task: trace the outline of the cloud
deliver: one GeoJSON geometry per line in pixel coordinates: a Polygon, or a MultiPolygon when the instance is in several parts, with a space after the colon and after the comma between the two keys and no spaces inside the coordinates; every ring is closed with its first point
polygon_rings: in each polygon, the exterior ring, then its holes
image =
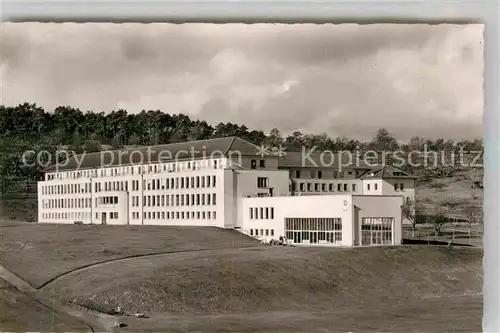
{"type": "Polygon", "coordinates": [[[479,25],[317,25],[227,24],[94,24],[6,23],[0,29],[2,101],[4,105],[13,105],[27,101],[39,104],[49,110],[59,105],[72,105],[83,110],[107,111],[122,108],[134,113],[144,109],[159,109],[172,113],[183,113],[213,123],[230,121],[266,131],[276,126],[286,133],[296,131],[344,135],[360,139],[370,138],[379,127],[385,127],[398,138],[403,140],[415,135],[434,137],[470,138],[482,135],[483,83],[483,27],[479,25]]]}

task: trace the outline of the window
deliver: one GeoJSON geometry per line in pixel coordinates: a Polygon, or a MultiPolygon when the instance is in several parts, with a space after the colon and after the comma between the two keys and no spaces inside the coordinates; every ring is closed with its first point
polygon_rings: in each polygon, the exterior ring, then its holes
{"type": "Polygon", "coordinates": [[[307,183],[307,192],[311,192],[311,188],[312,189],[311,183],[307,183]]]}
{"type": "Polygon", "coordinates": [[[348,191],[348,184],[344,184],[343,189],[344,187],[344,191],[348,191]]]}
{"type": "Polygon", "coordinates": [[[352,192],[356,192],[356,184],[352,184],[352,192]]]}
{"type": "Polygon", "coordinates": [[[258,177],[257,180],[257,187],[260,188],[267,188],[268,186],[268,178],[264,177],[258,177]]]}
{"type": "Polygon", "coordinates": [[[403,191],[404,189],[404,183],[401,183],[400,186],[400,190],[403,191]]]}
{"type": "Polygon", "coordinates": [[[337,191],[339,191],[340,193],[341,189],[341,184],[337,184],[337,191]]]}
{"type": "Polygon", "coordinates": [[[260,166],[259,164],[260,168],[265,168],[265,160],[260,160],[260,166]]]}
{"type": "Polygon", "coordinates": [[[322,186],[322,191],[325,192],[326,192],[326,184],[323,183],[322,186]]]}
{"type": "Polygon", "coordinates": [[[300,178],[301,174],[300,175],[300,170],[296,170],[295,173],[295,178],[300,178]]]}
{"type": "Polygon", "coordinates": [[[367,184],[367,190],[370,190],[370,184],[367,184]]]}
{"type": "MultiPolygon", "coordinates": [[[[293,243],[307,243],[312,244],[323,243],[321,244],[330,243],[332,244],[337,243],[341,243],[342,239],[342,220],[339,218],[285,218],[285,232],[286,238],[290,239],[293,243]]],[[[274,233],[271,230],[271,235],[274,233]]]]}
{"type": "Polygon", "coordinates": [[[253,219],[254,218],[253,213],[253,208],[250,207],[249,209],[250,215],[250,219],[253,219]]]}
{"type": "Polygon", "coordinates": [[[251,160],[251,169],[256,169],[256,160],[251,160]]]}
{"type": "Polygon", "coordinates": [[[316,178],[321,179],[322,179],[322,171],[321,170],[317,172],[317,176],[319,176],[316,178]]]}
{"type": "Polygon", "coordinates": [[[396,184],[398,183],[394,184],[394,190],[397,191],[398,191],[398,184],[396,184]]]}
{"type": "Polygon", "coordinates": [[[316,183],[314,185],[314,189],[317,193],[319,190],[319,185],[320,184],[316,183]]]}
{"type": "Polygon", "coordinates": [[[362,240],[361,238],[362,245],[382,245],[380,244],[388,245],[392,244],[392,225],[395,218],[389,217],[363,217],[361,222],[362,240]]]}
{"type": "Polygon", "coordinates": [[[335,184],[329,184],[329,191],[332,192],[334,191],[334,186],[333,185],[335,184]]]}
{"type": "Polygon", "coordinates": [[[379,189],[378,188],[378,184],[376,182],[374,185],[375,190],[379,189]]]}
{"type": "Polygon", "coordinates": [[[304,188],[304,183],[300,183],[299,186],[299,191],[304,192],[305,186],[304,188]]]}

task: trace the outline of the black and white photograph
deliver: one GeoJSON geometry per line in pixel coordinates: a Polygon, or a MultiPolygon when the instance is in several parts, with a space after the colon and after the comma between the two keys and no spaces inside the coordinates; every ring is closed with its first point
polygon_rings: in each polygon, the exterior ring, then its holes
{"type": "Polygon", "coordinates": [[[483,300],[483,195],[484,24],[406,24],[138,23],[77,23],[5,22],[0,27],[0,332],[259,332],[482,332],[483,300]]]}

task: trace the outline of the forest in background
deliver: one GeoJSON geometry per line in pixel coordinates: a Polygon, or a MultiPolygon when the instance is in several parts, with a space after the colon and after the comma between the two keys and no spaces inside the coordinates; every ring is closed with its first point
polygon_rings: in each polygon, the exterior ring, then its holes
{"type": "MultiPolygon", "coordinates": [[[[157,110],[144,110],[137,114],[130,114],[123,110],[116,110],[108,113],[89,111],[84,112],[76,108],[68,106],[61,106],[50,112],[34,104],[25,103],[14,107],[0,106],[0,177],[4,183],[10,179],[23,179],[33,181],[41,179],[42,166],[27,167],[22,160],[23,153],[28,150],[41,151],[48,151],[55,156],[57,150],[66,150],[71,153],[96,152],[106,149],[118,149],[128,146],[146,146],[232,136],[237,136],[258,145],[265,145],[271,147],[283,146],[288,151],[300,151],[304,146],[307,150],[315,146],[317,150],[342,151],[365,151],[369,150],[380,151],[422,151],[425,145],[427,150],[450,153],[462,150],[474,152],[483,150],[483,139],[455,141],[447,138],[431,139],[420,137],[413,137],[406,143],[398,142],[387,129],[380,129],[375,133],[371,141],[363,142],[345,137],[332,137],[325,133],[315,134],[305,134],[298,131],[284,137],[276,127],[266,134],[263,130],[250,129],[244,125],[224,122],[214,125],[209,124],[205,121],[191,118],[183,114],[171,114],[157,110]]],[[[406,166],[406,171],[415,172],[411,166],[406,166]]]]}

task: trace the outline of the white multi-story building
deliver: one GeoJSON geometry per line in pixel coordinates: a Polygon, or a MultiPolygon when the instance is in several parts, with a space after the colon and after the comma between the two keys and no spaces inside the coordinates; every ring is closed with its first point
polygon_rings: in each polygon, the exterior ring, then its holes
{"type": "Polygon", "coordinates": [[[38,183],[38,221],[44,223],[74,223],[78,221],[88,224],[208,226],[237,229],[251,236],[266,240],[285,236],[294,243],[342,245],[347,246],[369,244],[399,244],[401,240],[401,204],[415,199],[415,182],[413,177],[393,167],[370,167],[356,160],[346,164],[343,156],[328,160],[319,154],[287,152],[285,156],[277,156],[237,137],[224,138],[78,155],[46,170],[45,180],[38,183]]]}

